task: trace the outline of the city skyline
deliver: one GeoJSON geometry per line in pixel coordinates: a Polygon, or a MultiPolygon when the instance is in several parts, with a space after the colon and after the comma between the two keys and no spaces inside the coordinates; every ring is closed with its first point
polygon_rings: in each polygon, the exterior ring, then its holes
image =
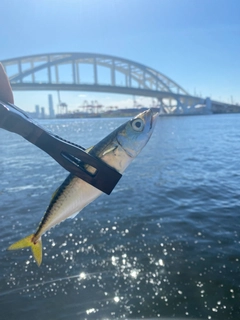
{"type": "MultiPolygon", "coordinates": [[[[240,3],[235,0],[210,0],[170,0],[166,1],[156,0],[147,1],[143,0],[118,1],[98,0],[86,1],[82,0],[56,1],[22,1],[12,0],[10,5],[8,1],[2,0],[2,25],[6,26],[0,30],[3,45],[0,54],[0,61],[6,59],[27,55],[58,52],[89,52],[113,55],[135,61],[155,69],[169,77],[180,85],[191,94],[231,103],[240,102],[238,69],[240,63],[238,58],[240,27],[238,14],[240,10],[240,3]]],[[[134,98],[129,96],[93,93],[89,92],[61,92],[61,100],[69,105],[73,111],[86,100],[90,102],[95,100],[104,105],[118,105],[119,107],[132,106],[134,98]]],[[[15,103],[29,111],[34,111],[35,104],[48,106],[48,94],[52,94],[55,108],[58,100],[57,92],[20,92],[14,91],[15,103]]],[[[147,103],[144,98],[136,97],[137,101],[147,103]]]]}

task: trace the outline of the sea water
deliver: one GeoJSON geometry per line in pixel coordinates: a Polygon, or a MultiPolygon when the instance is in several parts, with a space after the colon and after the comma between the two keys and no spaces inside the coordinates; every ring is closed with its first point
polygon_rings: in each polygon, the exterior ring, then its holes
{"type": "MultiPolygon", "coordinates": [[[[128,168],[110,196],[103,195],[87,207],[74,219],[69,219],[52,229],[43,236],[43,263],[39,268],[33,260],[30,250],[6,251],[9,245],[35,231],[55,190],[66,177],[67,172],[45,153],[19,136],[3,130],[0,131],[0,320],[22,319],[26,320],[59,319],[140,319],[155,318],[239,320],[240,316],[240,149],[240,115],[222,115],[175,117],[163,117],[159,119],[152,137],[141,153],[128,168]]],[[[64,138],[86,147],[93,145],[124,122],[125,118],[107,119],[41,120],[41,125],[64,138]]]]}

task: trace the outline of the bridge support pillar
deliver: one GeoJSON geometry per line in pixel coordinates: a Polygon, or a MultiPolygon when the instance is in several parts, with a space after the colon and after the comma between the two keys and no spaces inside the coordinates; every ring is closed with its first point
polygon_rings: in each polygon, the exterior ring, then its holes
{"type": "Polygon", "coordinates": [[[210,98],[208,96],[205,100],[206,108],[206,112],[208,113],[212,113],[212,102],[210,98]]]}
{"type": "Polygon", "coordinates": [[[176,98],[177,102],[177,104],[176,108],[177,106],[175,113],[178,114],[184,114],[182,113],[186,114],[188,112],[186,103],[180,101],[179,97],[177,100],[176,98]]]}
{"type": "Polygon", "coordinates": [[[170,108],[167,108],[169,107],[165,105],[162,98],[156,98],[158,99],[158,103],[159,109],[161,115],[168,114],[172,113],[170,112],[170,108]]]}

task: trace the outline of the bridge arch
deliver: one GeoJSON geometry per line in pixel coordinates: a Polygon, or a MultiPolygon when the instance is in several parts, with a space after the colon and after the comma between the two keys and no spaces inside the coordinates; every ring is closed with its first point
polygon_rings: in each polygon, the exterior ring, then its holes
{"type": "Polygon", "coordinates": [[[54,53],[50,54],[40,54],[15,58],[1,61],[10,79],[13,89],[20,90],[49,90],[53,89],[62,90],[77,90],[113,92],[136,94],[150,96],[154,96],[153,92],[161,92],[166,94],[189,95],[182,87],[165,75],[157,71],[142,64],[129,60],[109,55],[89,53],[54,53]],[[86,81],[81,72],[82,65],[88,65],[92,74],[92,82],[86,81]],[[107,83],[103,84],[100,75],[99,69],[104,68],[105,75],[108,69],[107,83]],[[68,72],[69,78],[61,79],[60,71],[65,68],[68,72]],[[121,83],[119,83],[119,74],[121,79],[121,83]]]}

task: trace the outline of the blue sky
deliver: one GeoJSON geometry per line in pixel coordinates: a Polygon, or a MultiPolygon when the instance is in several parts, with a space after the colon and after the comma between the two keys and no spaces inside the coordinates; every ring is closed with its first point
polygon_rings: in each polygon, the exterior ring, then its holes
{"type": "MultiPolygon", "coordinates": [[[[216,100],[240,102],[240,83],[239,79],[240,61],[240,0],[234,0],[66,0],[1,0],[0,8],[1,20],[0,36],[1,40],[0,60],[33,54],[61,52],[89,52],[113,55],[136,61],[151,67],[168,76],[179,84],[191,94],[197,93],[205,97],[210,96],[216,100]]],[[[106,104],[132,105],[132,97],[91,93],[61,92],[61,99],[69,104],[72,109],[82,103],[83,99],[90,100],[97,100],[101,103],[106,104]]],[[[15,92],[15,102],[21,107],[33,111],[35,103],[47,106],[47,92],[15,92]]],[[[58,97],[54,92],[54,103],[58,97]]]]}

